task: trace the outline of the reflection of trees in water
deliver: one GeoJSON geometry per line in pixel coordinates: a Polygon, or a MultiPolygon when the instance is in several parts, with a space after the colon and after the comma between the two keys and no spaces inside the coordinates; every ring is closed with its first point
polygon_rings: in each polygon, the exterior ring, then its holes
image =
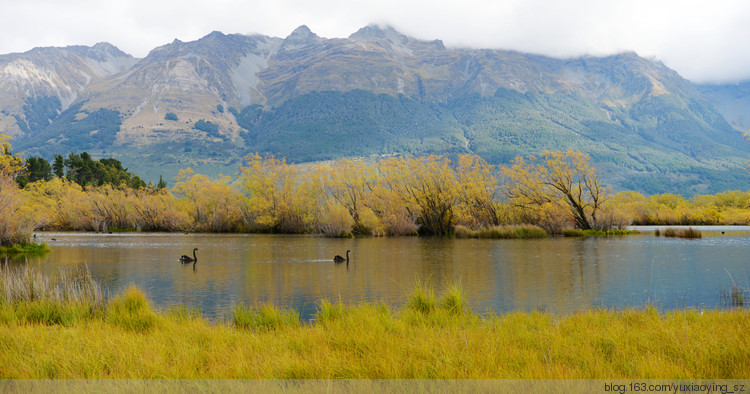
{"type": "Polygon", "coordinates": [[[501,289],[504,304],[511,309],[545,309],[561,311],[595,306],[598,301],[603,274],[602,267],[606,267],[599,245],[600,239],[578,239],[565,238],[541,240],[514,240],[507,242],[503,251],[503,263],[500,267],[502,280],[501,289]]]}
{"type": "Polygon", "coordinates": [[[476,254],[477,248],[472,246],[475,240],[463,240],[459,242],[449,238],[429,238],[415,237],[393,238],[360,238],[348,240],[323,240],[312,237],[287,238],[283,237],[270,237],[270,242],[257,244],[249,249],[255,264],[243,265],[243,294],[250,304],[266,302],[285,304],[294,299],[305,299],[314,304],[322,298],[349,303],[365,301],[405,302],[418,278],[440,292],[448,282],[461,280],[469,304],[481,304],[481,299],[491,293],[494,279],[494,263],[476,254]],[[351,258],[348,271],[344,265],[336,266],[330,258],[334,253],[351,248],[351,258]]]}
{"type": "MultiPolygon", "coordinates": [[[[35,268],[42,267],[41,261],[42,261],[45,255],[43,254],[17,254],[13,255],[0,255],[0,266],[4,269],[9,269],[22,268],[26,266],[35,267],[35,268]]],[[[50,274],[45,269],[40,271],[45,274],[50,274]]]]}
{"type": "Polygon", "coordinates": [[[115,235],[70,233],[55,235],[59,241],[50,242],[51,252],[42,256],[28,255],[0,257],[0,264],[7,266],[30,266],[56,279],[61,268],[70,270],[83,263],[110,295],[115,295],[132,283],[144,290],[157,308],[163,308],[180,303],[199,308],[213,317],[222,318],[222,312],[239,303],[251,306],[268,302],[297,309],[305,316],[313,314],[321,298],[348,303],[379,300],[398,305],[406,302],[418,279],[440,293],[447,283],[460,280],[468,305],[480,313],[490,308],[500,311],[541,309],[567,311],[601,305],[608,307],[644,305],[653,275],[653,295],[660,305],[673,306],[675,297],[685,298],[688,305],[708,304],[719,301],[719,280],[727,275],[714,264],[718,261],[733,273],[745,270],[747,238],[714,237],[697,243],[642,236],[621,238],[555,238],[539,240],[490,240],[413,237],[335,239],[310,236],[215,234],[166,235],[148,234],[115,235]],[[189,264],[181,264],[177,257],[196,246],[201,252],[196,272],[189,264]],[[331,257],[348,249],[352,250],[350,264],[334,264],[331,257]],[[653,274],[649,270],[655,260],[653,274]]]}

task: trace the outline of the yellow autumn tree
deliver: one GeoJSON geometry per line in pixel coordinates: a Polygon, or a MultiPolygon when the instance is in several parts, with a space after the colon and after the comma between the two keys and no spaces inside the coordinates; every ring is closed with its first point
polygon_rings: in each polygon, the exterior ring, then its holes
{"type": "Polygon", "coordinates": [[[489,164],[479,156],[473,155],[460,155],[456,170],[458,182],[458,194],[459,204],[457,208],[459,212],[459,223],[471,228],[485,228],[501,224],[501,208],[499,199],[498,180],[495,174],[496,170],[495,166],[489,164]]]}
{"type": "Polygon", "coordinates": [[[83,208],[82,218],[87,222],[86,230],[107,232],[110,227],[125,228],[130,228],[134,225],[129,219],[128,211],[129,207],[124,188],[114,187],[110,184],[106,184],[98,187],[87,187],[84,192],[86,205],[83,208]]]}
{"type": "Polygon", "coordinates": [[[177,209],[177,200],[169,189],[165,188],[157,190],[151,190],[143,188],[129,192],[129,203],[132,208],[133,214],[133,220],[137,229],[148,231],[184,231],[190,228],[190,218],[186,213],[177,209]]]}
{"type": "Polygon", "coordinates": [[[450,159],[433,155],[423,157],[408,156],[388,159],[380,163],[379,168],[385,185],[403,200],[405,207],[410,214],[416,217],[422,231],[431,234],[446,234],[452,232],[455,222],[455,208],[459,200],[456,174],[451,165],[450,159]]]}
{"type": "Polygon", "coordinates": [[[641,193],[630,191],[622,191],[615,194],[608,199],[605,205],[606,209],[613,213],[613,215],[617,216],[624,225],[637,224],[642,224],[646,221],[649,214],[646,197],[641,193]]]}
{"type": "MultiPolygon", "coordinates": [[[[351,218],[353,231],[358,234],[371,234],[377,225],[368,220],[373,215],[371,211],[366,205],[367,196],[371,191],[376,182],[377,176],[374,167],[363,162],[346,159],[341,159],[329,166],[317,166],[316,171],[320,179],[319,184],[325,194],[335,201],[336,205],[343,207],[351,218]]],[[[336,213],[336,208],[326,201],[327,211],[335,211],[330,214],[340,222],[345,222],[346,220],[341,213],[336,213]]]]}
{"type": "Polygon", "coordinates": [[[30,205],[35,207],[35,211],[42,229],[75,230],[91,230],[91,211],[89,198],[81,186],[64,178],[55,178],[49,181],[40,181],[27,184],[24,190],[30,205]]]}
{"type": "Polygon", "coordinates": [[[667,225],[680,224],[683,213],[689,211],[689,203],[682,195],[671,193],[662,193],[664,194],[652,195],[647,198],[647,205],[649,212],[649,222],[644,224],[667,225]]]}
{"type": "Polygon", "coordinates": [[[589,157],[581,152],[572,150],[567,152],[553,152],[545,151],[541,157],[519,157],[514,160],[511,167],[504,167],[502,171],[507,180],[503,189],[505,196],[511,204],[521,208],[534,210],[553,209],[550,204],[564,206],[578,228],[583,229],[599,228],[606,225],[597,217],[608,196],[608,189],[602,185],[594,169],[589,163],[589,157]]]}
{"type": "Polygon", "coordinates": [[[231,184],[231,177],[218,175],[217,180],[205,175],[195,173],[191,168],[180,170],[175,178],[176,182],[172,190],[179,200],[178,204],[185,213],[192,218],[195,230],[213,232],[229,232],[239,230],[241,221],[240,204],[240,194],[231,184]]]}
{"type": "Polygon", "coordinates": [[[243,220],[249,228],[257,230],[287,233],[299,233],[306,232],[312,224],[314,216],[314,208],[318,202],[312,174],[304,174],[302,168],[288,164],[285,159],[279,159],[272,155],[262,157],[256,153],[246,156],[247,165],[241,167],[240,183],[245,200],[243,207],[243,220]]]}
{"type": "Polygon", "coordinates": [[[24,198],[15,181],[12,177],[5,174],[0,174],[0,245],[5,246],[9,246],[15,244],[24,244],[28,243],[30,235],[34,228],[34,221],[20,209],[24,203],[24,198]]]}
{"type": "Polygon", "coordinates": [[[7,246],[14,244],[27,244],[35,225],[34,220],[22,209],[25,199],[14,178],[24,169],[24,161],[11,153],[10,137],[0,133],[0,245],[7,246]]]}
{"type": "Polygon", "coordinates": [[[12,138],[4,134],[0,133],[0,176],[8,177],[13,179],[24,170],[25,163],[24,160],[19,157],[12,154],[12,148],[10,142],[12,138]]]}

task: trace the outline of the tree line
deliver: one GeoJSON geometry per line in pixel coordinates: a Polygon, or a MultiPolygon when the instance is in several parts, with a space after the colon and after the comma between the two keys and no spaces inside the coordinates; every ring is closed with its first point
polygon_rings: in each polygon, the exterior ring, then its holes
{"type": "Polygon", "coordinates": [[[50,181],[54,176],[60,178],[64,177],[82,186],[101,186],[107,184],[119,185],[124,184],[135,189],[146,186],[145,182],[136,175],[129,173],[127,169],[123,167],[121,162],[113,158],[105,158],[95,161],[86,151],[80,154],[70,153],[67,158],[56,154],[52,164],[42,157],[29,157],[20,173],[15,178],[16,182],[22,187],[30,183],[41,181],[50,181]]]}
{"type": "Polygon", "coordinates": [[[678,195],[666,194],[647,197],[635,192],[614,193],[601,182],[587,155],[580,152],[546,152],[542,155],[518,157],[509,166],[494,166],[475,155],[462,155],[456,160],[434,155],[420,157],[405,156],[366,161],[344,159],[325,165],[294,165],[274,156],[248,155],[236,178],[225,176],[211,177],[186,169],[179,171],[173,187],[167,188],[162,179],[157,186],[147,184],[126,170],[116,159],[93,160],[87,153],[56,156],[52,165],[39,158],[22,159],[11,154],[8,137],[0,137],[1,147],[0,166],[0,241],[3,245],[28,242],[33,230],[138,231],[257,232],[280,233],[317,233],[330,236],[375,235],[450,234],[457,229],[490,229],[498,226],[522,224],[537,225],[550,234],[561,234],[567,228],[606,230],[632,224],[747,224],[750,220],[750,192],[729,192],[686,199],[678,195]]]}

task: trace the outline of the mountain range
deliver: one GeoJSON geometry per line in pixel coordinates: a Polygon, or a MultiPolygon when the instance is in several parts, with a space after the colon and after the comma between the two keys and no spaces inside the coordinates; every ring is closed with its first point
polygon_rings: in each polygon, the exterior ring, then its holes
{"type": "Polygon", "coordinates": [[[741,135],[750,128],[750,84],[696,85],[660,62],[629,52],[609,56],[560,59],[505,50],[445,47],[440,40],[427,41],[405,36],[392,28],[370,25],[345,38],[322,38],[302,25],[285,38],[215,32],[193,42],[175,41],[152,50],[145,58],[134,58],[108,43],[60,48],[36,48],[24,53],[0,55],[0,132],[11,135],[15,151],[41,157],[86,151],[95,157],[113,157],[147,180],[173,177],[180,168],[191,167],[200,172],[234,174],[246,153],[272,153],[297,163],[355,157],[367,159],[400,154],[477,154],[494,164],[508,164],[514,157],[550,150],[576,149],[587,152],[607,185],[646,193],[673,192],[688,195],[750,188],[750,147],[741,135]]]}

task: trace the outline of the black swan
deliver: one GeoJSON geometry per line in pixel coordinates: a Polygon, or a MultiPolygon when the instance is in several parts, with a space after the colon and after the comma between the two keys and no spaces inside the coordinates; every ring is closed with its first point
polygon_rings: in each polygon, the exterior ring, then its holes
{"type": "Polygon", "coordinates": [[[348,264],[349,260],[349,256],[350,250],[347,250],[346,253],[346,258],[343,257],[339,255],[336,255],[333,259],[334,262],[338,263],[347,262],[348,264]]]}
{"type": "Polygon", "coordinates": [[[196,252],[198,249],[199,248],[194,248],[193,251],[193,255],[192,259],[191,257],[186,255],[182,255],[179,260],[183,263],[196,262],[197,262],[196,252]]]}

